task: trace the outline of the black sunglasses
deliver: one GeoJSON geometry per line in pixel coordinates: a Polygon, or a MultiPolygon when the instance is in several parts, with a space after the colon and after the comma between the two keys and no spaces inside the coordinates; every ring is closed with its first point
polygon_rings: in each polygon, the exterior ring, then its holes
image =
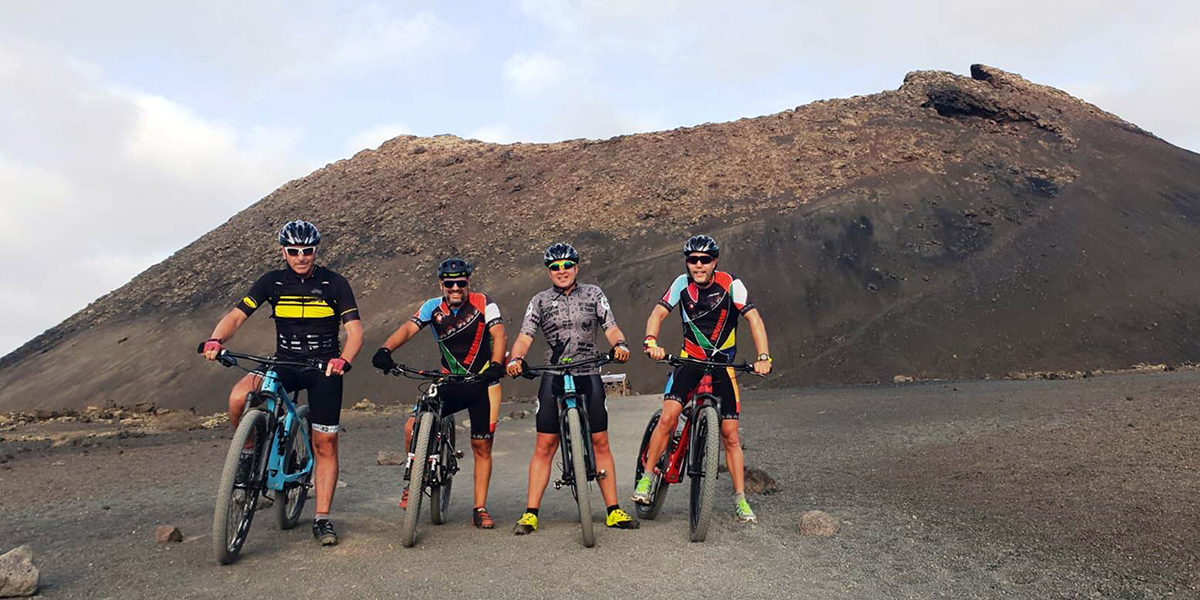
{"type": "Polygon", "coordinates": [[[309,246],[307,247],[286,247],[285,250],[288,256],[296,257],[302,254],[305,256],[310,256],[314,254],[317,248],[313,246],[309,246]]]}
{"type": "Polygon", "coordinates": [[[706,265],[711,263],[715,260],[712,256],[704,255],[692,255],[686,257],[686,262],[689,264],[702,264],[706,265]]]}
{"type": "Polygon", "coordinates": [[[456,279],[454,280],[442,280],[442,286],[448,289],[461,288],[467,288],[470,280],[464,279],[456,279]]]}

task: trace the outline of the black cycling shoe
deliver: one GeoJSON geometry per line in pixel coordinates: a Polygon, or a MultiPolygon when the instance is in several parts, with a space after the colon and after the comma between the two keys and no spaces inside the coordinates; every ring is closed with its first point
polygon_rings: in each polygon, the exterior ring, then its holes
{"type": "Polygon", "coordinates": [[[338,536],[329,519],[322,519],[313,521],[313,536],[319,541],[322,546],[334,545],[338,545],[338,536]]]}

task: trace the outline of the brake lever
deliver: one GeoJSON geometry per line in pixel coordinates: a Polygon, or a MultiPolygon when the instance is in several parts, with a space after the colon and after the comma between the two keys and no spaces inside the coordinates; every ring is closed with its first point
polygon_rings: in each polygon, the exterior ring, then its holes
{"type": "Polygon", "coordinates": [[[233,367],[237,365],[237,359],[229,355],[224,351],[218,355],[217,360],[219,363],[226,367],[233,367]]]}

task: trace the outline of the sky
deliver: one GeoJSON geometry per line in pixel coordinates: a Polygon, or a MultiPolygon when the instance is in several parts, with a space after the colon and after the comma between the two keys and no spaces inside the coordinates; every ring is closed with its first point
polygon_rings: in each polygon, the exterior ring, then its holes
{"type": "Polygon", "coordinates": [[[771,114],[819,99],[868,94],[899,87],[908,71],[935,69],[967,74],[971,63],[989,64],[1068,91],[1185,148],[1200,152],[1200,2],[1025,1],[973,2],[860,0],[856,2],[655,0],[574,0],[353,2],[325,0],[172,2],[167,0],[40,1],[0,0],[0,249],[9,273],[1,289],[0,355],[11,351],[223,222],[289,180],[401,134],[448,134],[500,143],[607,137],[771,114]]]}

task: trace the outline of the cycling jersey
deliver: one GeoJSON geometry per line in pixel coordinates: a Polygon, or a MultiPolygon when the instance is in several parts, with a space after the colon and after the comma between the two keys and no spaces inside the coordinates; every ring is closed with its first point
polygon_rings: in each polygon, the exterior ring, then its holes
{"type": "Polygon", "coordinates": [[[236,307],[248,316],[265,303],[271,303],[277,332],[276,354],[281,358],[336,358],[340,353],[339,328],[341,323],[360,319],[356,302],[348,281],[339,274],[317,265],[309,277],[302,278],[289,268],[268,272],[258,279],[236,307]]]}
{"type": "MultiPolygon", "coordinates": [[[[520,332],[532,337],[541,329],[547,345],[546,359],[548,364],[560,364],[560,360],[580,361],[597,356],[597,334],[602,329],[606,331],[618,325],[604,293],[597,285],[579,284],[568,295],[556,287],[540,292],[532,298],[527,308],[520,332]]],[[[598,373],[598,367],[578,369],[574,375],[588,375],[598,373]]]]}
{"type": "Polygon", "coordinates": [[[704,288],[697,286],[687,274],[680,275],[660,301],[661,305],[669,311],[679,304],[683,327],[683,356],[720,362],[732,362],[736,353],[736,333],[738,317],[754,308],[743,281],[724,271],[714,271],[711,284],[704,288]]]}
{"type": "Polygon", "coordinates": [[[439,346],[443,368],[448,372],[456,374],[479,373],[491,358],[491,347],[494,342],[489,330],[494,325],[502,322],[499,309],[485,294],[471,292],[464,303],[457,308],[450,307],[443,297],[432,298],[423,303],[410,320],[422,328],[432,323],[432,331],[439,346]]]}

